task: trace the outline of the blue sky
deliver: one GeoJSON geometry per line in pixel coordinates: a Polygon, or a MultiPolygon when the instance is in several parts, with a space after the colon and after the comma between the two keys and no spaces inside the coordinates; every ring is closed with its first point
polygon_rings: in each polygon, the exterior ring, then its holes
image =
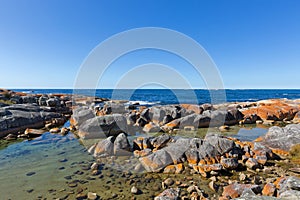
{"type": "MultiPolygon", "coordinates": [[[[1,70],[0,87],[9,88],[72,88],[80,66],[91,50],[104,40],[115,34],[129,29],[143,27],[162,27],[172,29],[188,35],[204,47],[216,64],[221,74],[225,88],[300,88],[299,76],[300,72],[300,0],[249,0],[189,1],[143,0],[96,1],[62,0],[0,0],[0,66],[1,70]]],[[[205,84],[200,76],[195,75],[191,66],[183,60],[169,53],[156,50],[147,50],[131,53],[114,62],[104,75],[99,85],[100,88],[113,88],[122,75],[127,71],[141,64],[154,62],[164,64],[172,67],[186,78],[194,88],[205,88],[205,84]]]]}

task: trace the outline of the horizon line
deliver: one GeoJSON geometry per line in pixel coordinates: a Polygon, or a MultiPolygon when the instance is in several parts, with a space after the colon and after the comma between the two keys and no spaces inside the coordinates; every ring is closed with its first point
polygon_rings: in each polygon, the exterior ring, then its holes
{"type": "MultiPolygon", "coordinates": [[[[205,88],[76,88],[75,90],[102,90],[100,89],[107,90],[300,90],[300,88],[218,88],[211,89],[205,88]]],[[[73,90],[75,89],[73,88],[32,88],[4,88],[0,87],[1,89],[16,90],[22,90],[20,89],[29,90],[37,90],[41,89],[56,90],[62,89],[69,90],[73,90]]]]}

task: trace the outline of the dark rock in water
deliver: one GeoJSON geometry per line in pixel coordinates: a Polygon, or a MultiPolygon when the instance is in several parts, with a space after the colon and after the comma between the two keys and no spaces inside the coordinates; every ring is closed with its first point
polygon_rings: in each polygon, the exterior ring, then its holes
{"type": "Polygon", "coordinates": [[[126,120],[125,116],[124,116],[120,114],[114,114],[112,115],[98,116],[88,120],[79,126],[79,130],[78,135],[83,139],[99,138],[103,138],[111,136],[116,136],[120,133],[124,132],[128,132],[127,120],[126,120]]]}
{"type": "Polygon", "coordinates": [[[127,138],[125,134],[124,133],[120,133],[122,134],[119,134],[116,138],[114,142],[114,154],[117,155],[127,155],[131,154],[131,147],[127,138]]]}
{"type": "Polygon", "coordinates": [[[154,198],[154,200],[177,200],[179,197],[180,190],[179,188],[173,189],[175,188],[172,188],[168,189],[164,190],[164,191],[154,198]]]}
{"type": "Polygon", "coordinates": [[[67,180],[71,180],[72,178],[72,176],[65,176],[64,178],[67,180]]]}
{"type": "Polygon", "coordinates": [[[290,124],[283,128],[275,126],[270,128],[269,128],[268,132],[263,138],[262,143],[269,147],[273,149],[277,149],[280,150],[275,152],[278,153],[288,153],[292,146],[300,143],[300,124],[290,124]]]}
{"type": "Polygon", "coordinates": [[[28,193],[30,193],[34,191],[34,189],[30,189],[26,190],[28,193]]]}
{"type": "Polygon", "coordinates": [[[27,176],[31,176],[36,174],[36,172],[29,172],[25,175],[27,176]]]}

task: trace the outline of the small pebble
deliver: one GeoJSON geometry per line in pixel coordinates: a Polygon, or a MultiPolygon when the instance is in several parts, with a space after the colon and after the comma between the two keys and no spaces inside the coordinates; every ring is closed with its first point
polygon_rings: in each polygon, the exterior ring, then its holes
{"type": "Polygon", "coordinates": [[[112,196],[112,198],[116,198],[118,195],[115,193],[113,193],[112,196]]]}
{"type": "Polygon", "coordinates": [[[72,176],[65,176],[64,178],[67,180],[71,180],[72,178],[72,176]]]}
{"type": "Polygon", "coordinates": [[[34,191],[34,189],[30,189],[26,190],[28,193],[30,193],[34,191]]]}
{"type": "Polygon", "coordinates": [[[70,187],[76,187],[77,185],[77,183],[72,182],[67,185],[70,187]]]}
{"type": "Polygon", "coordinates": [[[35,172],[29,172],[25,175],[30,176],[35,175],[37,173],[35,172]]]}
{"type": "Polygon", "coordinates": [[[76,195],[76,199],[86,199],[87,197],[87,195],[83,193],[80,193],[76,195]]]}
{"type": "Polygon", "coordinates": [[[174,184],[174,180],[170,178],[166,178],[168,179],[164,180],[164,184],[168,186],[170,186],[174,184]]]}
{"type": "Polygon", "coordinates": [[[89,198],[87,199],[93,200],[97,199],[97,194],[92,192],[88,192],[87,197],[89,198]]]}
{"type": "Polygon", "coordinates": [[[64,159],[60,159],[59,162],[67,162],[68,161],[65,157],[64,159]]]}
{"type": "Polygon", "coordinates": [[[138,194],[138,190],[134,185],[131,189],[131,193],[134,194],[138,194]]]}

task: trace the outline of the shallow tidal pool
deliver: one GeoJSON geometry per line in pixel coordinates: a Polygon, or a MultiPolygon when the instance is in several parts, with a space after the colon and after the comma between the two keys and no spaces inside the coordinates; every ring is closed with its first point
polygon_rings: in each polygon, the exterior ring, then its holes
{"type": "MultiPolygon", "coordinates": [[[[1,199],[74,199],[81,194],[85,195],[89,192],[94,192],[103,199],[131,199],[134,195],[130,193],[130,189],[134,185],[141,189],[141,194],[135,196],[136,199],[150,199],[162,192],[161,183],[165,178],[169,177],[188,183],[192,180],[196,183],[207,187],[207,181],[197,174],[186,175],[148,174],[135,174],[119,171],[109,165],[102,165],[98,175],[92,174],[90,168],[91,164],[96,161],[88,152],[84,145],[70,133],[65,136],[55,134],[45,133],[40,137],[33,140],[24,141],[17,143],[13,143],[6,147],[0,150],[0,191],[1,199]]],[[[234,136],[242,140],[252,140],[267,132],[267,128],[251,127],[242,127],[234,126],[226,135],[234,136]]],[[[200,137],[204,135],[208,132],[219,132],[218,129],[200,129],[197,133],[179,132],[178,135],[182,135],[190,137],[200,137]]]]}

